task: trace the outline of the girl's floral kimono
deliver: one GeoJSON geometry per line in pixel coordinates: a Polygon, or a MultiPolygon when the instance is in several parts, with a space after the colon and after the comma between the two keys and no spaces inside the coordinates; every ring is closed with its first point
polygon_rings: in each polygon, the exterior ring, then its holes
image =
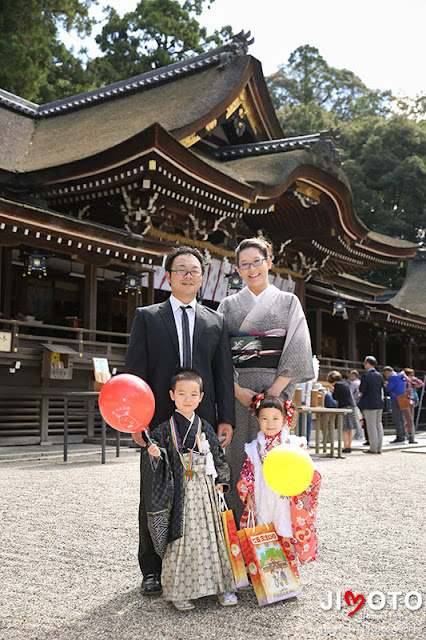
{"type": "MultiPolygon", "coordinates": [[[[317,538],[315,524],[318,495],[321,483],[321,474],[315,469],[311,484],[303,493],[292,497],[280,496],[266,484],[263,474],[263,461],[270,450],[275,446],[286,443],[297,444],[303,448],[307,448],[306,439],[288,435],[288,430],[285,426],[280,433],[272,437],[260,432],[255,440],[245,445],[246,458],[237,487],[241,501],[246,504],[249,493],[254,503],[256,525],[273,523],[284,547],[288,552],[288,557],[297,576],[298,574],[298,559],[303,565],[317,558],[317,538]]],[[[248,523],[249,510],[246,505],[240,524],[240,528],[245,528],[248,523]]]]}

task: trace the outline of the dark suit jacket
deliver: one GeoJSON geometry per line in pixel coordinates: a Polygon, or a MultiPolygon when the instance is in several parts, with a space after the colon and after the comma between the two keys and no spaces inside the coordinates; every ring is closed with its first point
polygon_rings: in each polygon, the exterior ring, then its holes
{"type": "MultiPolygon", "coordinates": [[[[180,363],[178,339],[172,308],[168,299],[166,302],[136,309],[126,356],[126,372],[140,376],[149,384],[154,394],[156,403],[155,413],[151,423],[151,430],[161,423],[169,419],[175,408],[169,395],[170,381],[180,363]]],[[[223,422],[235,425],[233,369],[227,326],[223,315],[197,303],[193,341],[193,367],[203,379],[205,395],[196,413],[214,426],[223,422]]]]}
{"type": "Polygon", "coordinates": [[[372,368],[367,371],[362,377],[359,390],[362,395],[358,403],[359,408],[362,410],[383,409],[384,405],[382,389],[383,389],[383,377],[376,369],[372,368]]]}

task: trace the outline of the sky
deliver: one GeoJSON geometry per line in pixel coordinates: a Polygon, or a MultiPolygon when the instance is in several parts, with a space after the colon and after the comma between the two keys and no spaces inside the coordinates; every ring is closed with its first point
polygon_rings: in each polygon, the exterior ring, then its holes
{"type": "MultiPolygon", "coordinates": [[[[394,96],[415,97],[418,93],[426,91],[426,39],[425,35],[426,15],[426,0],[322,0],[215,0],[210,9],[205,10],[199,21],[211,33],[214,29],[230,24],[235,32],[250,31],[255,40],[248,52],[261,61],[265,76],[275,72],[279,64],[285,64],[291,52],[305,44],[316,47],[329,65],[340,69],[345,68],[355,73],[370,89],[391,90],[394,96]]],[[[102,7],[110,3],[121,15],[136,8],[137,0],[99,0],[98,17],[102,7]]],[[[91,55],[98,55],[95,48],[90,48],[91,55]]]]}

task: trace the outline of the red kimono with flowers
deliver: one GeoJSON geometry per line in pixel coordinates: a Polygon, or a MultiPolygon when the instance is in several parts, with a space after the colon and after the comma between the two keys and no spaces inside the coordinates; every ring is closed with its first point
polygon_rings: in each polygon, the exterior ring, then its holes
{"type": "MultiPolygon", "coordinates": [[[[298,559],[302,565],[317,559],[317,537],[315,524],[319,490],[321,483],[321,474],[315,469],[311,485],[302,493],[290,498],[290,507],[292,538],[284,538],[280,536],[281,541],[288,554],[288,558],[297,576],[298,574],[298,559]]],[[[255,487],[255,473],[254,466],[247,454],[237,487],[240,498],[245,505],[247,501],[247,495],[251,495],[254,505],[254,515],[256,520],[255,487]]],[[[285,436],[284,430],[279,434],[272,436],[265,435],[265,448],[263,452],[258,451],[262,463],[266,455],[272,448],[285,442],[295,441],[294,435],[290,439],[285,436]]],[[[246,506],[240,522],[240,528],[248,527],[249,508],[246,506]]],[[[298,444],[306,449],[305,439],[297,438],[298,444]]]]}

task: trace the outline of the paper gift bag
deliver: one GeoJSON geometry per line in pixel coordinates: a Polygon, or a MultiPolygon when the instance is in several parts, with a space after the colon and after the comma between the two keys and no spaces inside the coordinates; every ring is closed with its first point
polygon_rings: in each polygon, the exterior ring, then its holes
{"type": "Polygon", "coordinates": [[[219,494],[222,511],[222,520],[225,540],[235,581],[237,588],[247,586],[249,582],[246,571],[235,522],[232,510],[229,510],[225,500],[223,494],[219,494]]]}
{"type": "Polygon", "coordinates": [[[301,591],[298,580],[287,557],[287,553],[282,545],[279,537],[275,530],[274,524],[246,528],[237,532],[240,540],[244,556],[251,578],[252,584],[260,606],[262,606],[299,595],[301,591]]]}

